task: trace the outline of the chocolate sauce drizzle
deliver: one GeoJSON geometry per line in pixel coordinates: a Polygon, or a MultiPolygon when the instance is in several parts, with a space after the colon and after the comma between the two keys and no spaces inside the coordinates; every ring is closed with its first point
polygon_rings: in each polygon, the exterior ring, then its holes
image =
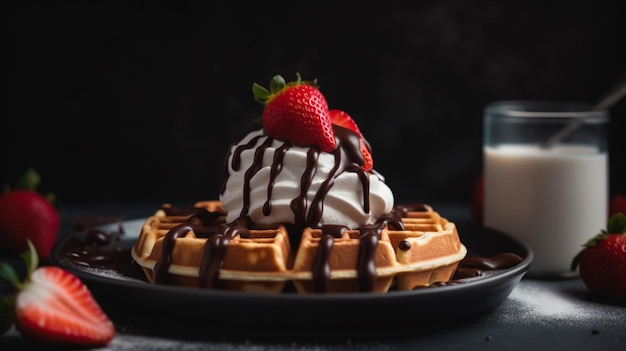
{"type": "Polygon", "coordinates": [[[462,261],[451,280],[448,282],[438,282],[439,285],[449,285],[456,284],[458,280],[473,277],[479,277],[483,275],[485,271],[501,270],[512,267],[518,264],[522,261],[521,257],[513,253],[506,252],[488,258],[471,255],[467,255],[462,261]]]}
{"type": "Polygon", "coordinates": [[[68,245],[69,249],[65,252],[65,257],[69,258],[77,265],[85,267],[98,267],[107,266],[119,259],[117,254],[114,250],[113,252],[100,250],[101,247],[109,245],[114,241],[119,241],[122,234],[120,225],[120,233],[116,232],[116,235],[111,235],[99,229],[91,228],[86,231],[84,241],[78,242],[74,240],[69,240],[68,245]]]}
{"type": "Polygon", "coordinates": [[[357,265],[359,288],[361,292],[373,291],[375,282],[377,275],[376,268],[374,260],[375,252],[378,246],[381,232],[384,226],[381,222],[377,224],[364,226],[360,228],[361,233],[357,265]]]}
{"type": "MultiPolygon", "coordinates": [[[[310,204],[308,203],[307,196],[317,169],[317,164],[320,150],[314,147],[309,148],[307,154],[306,165],[300,180],[300,194],[290,202],[290,207],[294,215],[295,227],[291,239],[293,243],[297,243],[299,234],[305,227],[320,228],[324,201],[327,194],[334,184],[336,177],[345,172],[353,172],[358,175],[363,192],[362,204],[364,213],[370,213],[370,193],[369,173],[360,167],[365,163],[360,150],[360,136],[355,132],[349,129],[334,125],[333,126],[337,147],[332,153],[334,157],[334,165],[328,176],[321,185],[310,204]]],[[[223,195],[230,175],[228,161],[232,155],[230,166],[234,171],[239,171],[241,167],[241,155],[243,151],[256,148],[252,164],[245,172],[244,178],[243,201],[240,217],[248,216],[250,204],[250,180],[261,168],[264,154],[276,139],[264,135],[260,135],[250,139],[246,144],[235,146],[237,143],[231,145],[223,166],[224,179],[219,193],[223,195]],[[264,142],[257,147],[258,139],[266,137],[264,142]]],[[[282,170],[285,154],[294,145],[289,142],[284,142],[275,150],[270,172],[270,179],[267,190],[267,199],[263,207],[263,214],[269,216],[272,210],[271,197],[276,178],[282,170]]]]}
{"type": "Polygon", "coordinates": [[[123,217],[91,216],[84,216],[79,218],[74,219],[71,229],[72,233],[59,252],[60,256],[78,266],[86,268],[106,269],[113,270],[126,276],[132,277],[136,277],[141,280],[147,281],[141,269],[135,264],[130,255],[130,250],[123,249],[119,245],[124,237],[123,217]],[[107,232],[101,228],[105,225],[111,225],[112,229],[107,232]]]}
{"type": "Polygon", "coordinates": [[[313,279],[313,290],[317,293],[325,292],[330,281],[330,277],[331,271],[329,261],[335,238],[341,238],[345,231],[350,229],[345,226],[339,225],[326,225],[322,227],[322,234],[318,246],[318,252],[312,269],[313,279]]]}
{"type": "MultiPolygon", "coordinates": [[[[169,284],[171,276],[169,270],[172,260],[173,247],[177,238],[184,236],[191,231],[199,238],[206,238],[205,248],[199,270],[199,286],[205,288],[219,288],[219,273],[226,251],[226,247],[231,239],[237,236],[248,238],[250,234],[248,228],[249,219],[243,216],[231,223],[214,223],[215,219],[222,215],[218,212],[211,212],[201,208],[192,208],[185,211],[192,214],[187,221],[176,226],[168,231],[164,238],[163,243],[162,253],[156,263],[153,271],[155,284],[169,284]]],[[[163,208],[166,213],[174,211],[170,208],[163,208]]]]}

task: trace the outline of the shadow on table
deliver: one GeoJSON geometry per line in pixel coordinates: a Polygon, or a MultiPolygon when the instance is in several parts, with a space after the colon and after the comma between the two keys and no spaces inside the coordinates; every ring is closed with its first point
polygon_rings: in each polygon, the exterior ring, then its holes
{"type": "Polygon", "coordinates": [[[584,288],[569,287],[563,291],[573,297],[584,301],[599,304],[610,306],[615,306],[626,307],[626,300],[622,300],[615,297],[605,296],[590,292],[588,289],[584,288]]]}
{"type": "Polygon", "coordinates": [[[294,311],[293,322],[286,321],[279,324],[269,323],[250,323],[246,322],[222,324],[219,315],[209,315],[199,318],[190,316],[188,320],[179,319],[180,323],[173,323],[169,318],[152,315],[141,318],[136,315],[130,317],[121,310],[115,311],[109,309],[109,314],[114,321],[122,321],[116,324],[119,331],[126,334],[178,339],[190,341],[237,342],[286,343],[303,343],[326,344],[372,342],[398,342],[404,339],[413,339],[423,337],[436,337],[437,335],[454,333],[480,321],[483,316],[488,315],[492,310],[486,311],[480,315],[470,316],[447,320],[438,319],[427,315],[414,315],[411,322],[407,322],[406,318],[392,319],[385,317],[377,320],[339,324],[333,322],[331,315],[325,320],[310,319],[305,315],[301,315],[294,311]]]}

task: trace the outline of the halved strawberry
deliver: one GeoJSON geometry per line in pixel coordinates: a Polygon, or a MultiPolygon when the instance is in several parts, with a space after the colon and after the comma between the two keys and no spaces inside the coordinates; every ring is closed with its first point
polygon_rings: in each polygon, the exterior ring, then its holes
{"type": "Polygon", "coordinates": [[[253,84],[253,92],[256,100],[265,106],[262,116],[263,127],[267,135],[279,140],[287,141],[299,146],[314,146],[325,152],[332,152],[336,147],[334,135],[328,112],[328,105],[324,96],[316,86],[316,81],[302,81],[298,73],[295,82],[286,83],[282,76],[278,75],[274,76],[270,84],[270,91],[256,83],[253,84]]]}
{"type": "Polygon", "coordinates": [[[343,111],[334,109],[329,111],[330,119],[331,123],[343,127],[347,128],[359,134],[360,136],[360,149],[364,159],[364,164],[360,167],[366,171],[370,171],[373,167],[373,160],[370,149],[363,135],[359,129],[356,123],[350,115],[343,111]]]}
{"type": "Polygon", "coordinates": [[[108,344],[116,334],[116,329],[111,321],[98,304],[91,293],[78,277],[63,269],[55,266],[46,266],[38,267],[38,256],[33,244],[29,239],[28,244],[30,251],[23,252],[22,257],[26,263],[27,273],[24,282],[20,281],[12,266],[4,262],[0,267],[0,275],[13,283],[17,291],[13,301],[14,307],[14,321],[17,329],[24,337],[47,343],[88,346],[102,346],[108,344]]]}

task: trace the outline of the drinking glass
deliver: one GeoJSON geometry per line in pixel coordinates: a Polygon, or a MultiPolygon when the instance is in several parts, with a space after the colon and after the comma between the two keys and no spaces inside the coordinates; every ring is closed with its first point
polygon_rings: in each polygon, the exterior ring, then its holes
{"type": "Polygon", "coordinates": [[[586,242],[606,226],[608,213],[608,171],[607,126],[609,119],[607,111],[592,111],[590,105],[572,102],[520,101],[496,101],[487,105],[484,112],[484,225],[508,234],[529,245],[533,251],[534,257],[527,275],[532,276],[559,277],[577,275],[570,268],[572,260],[586,242]]]}

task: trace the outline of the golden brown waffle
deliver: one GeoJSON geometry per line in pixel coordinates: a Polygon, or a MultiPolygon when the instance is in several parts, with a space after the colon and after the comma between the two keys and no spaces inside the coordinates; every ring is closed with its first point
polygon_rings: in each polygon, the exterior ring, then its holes
{"type": "Polygon", "coordinates": [[[393,229],[393,225],[385,222],[355,230],[334,226],[327,226],[321,229],[306,228],[301,234],[298,250],[292,250],[287,229],[283,225],[259,226],[247,222],[224,224],[224,212],[219,201],[205,201],[194,204],[194,211],[176,210],[166,205],[145,221],[139,237],[132,250],[132,257],[141,266],[149,282],[183,286],[242,291],[269,292],[282,292],[290,281],[298,293],[386,292],[390,290],[409,290],[439,282],[446,282],[452,277],[459,262],[465,257],[466,249],[460,241],[455,224],[442,217],[429,206],[403,207],[406,212],[403,216],[404,230],[393,229]]]}

